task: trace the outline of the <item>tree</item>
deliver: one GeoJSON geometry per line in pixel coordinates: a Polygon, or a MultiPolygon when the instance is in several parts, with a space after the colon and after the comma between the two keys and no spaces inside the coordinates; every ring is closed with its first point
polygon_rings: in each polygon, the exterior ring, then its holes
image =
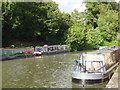
{"type": "Polygon", "coordinates": [[[69,29],[67,34],[67,38],[66,42],[67,44],[70,48],[70,50],[75,50],[73,51],[82,50],[82,46],[81,48],[82,44],[84,44],[84,40],[85,36],[84,29],[81,27],[83,26],[78,23],[74,23],[72,27],[70,28],[69,29]]]}
{"type": "Polygon", "coordinates": [[[101,35],[105,41],[112,42],[110,41],[115,41],[117,36],[116,37],[118,30],[118,12],[114,10],[111,10],[111,8],[113,7],[109,6],[109,3],[108,5],[104,4],[102,5],[101,6],[100,14],[98,15],[99,17],[97,22],[99,29],[101,33],[101,35]]]}
{"type": "Polygon", "coordinates": [[[15,3],[11,2],[3,3],[2,7],[3,13],[2,12],[3,22],[3,46],[7,46],[13,44],[14,44],[15,41],[22,42],[29,42],[34,41],[41,42],[49,44],[60,44],[61,42],[64,43],[64,34],[69,27],[70,15],[66,13],[61,13],[59,9],[58,10],[58,6],[56,3],[51,1],[52,2],[13,2],[15,3]],[[9,32],[9,36],[7,35],[9,32]]]}
{"type": "Polygon", "coordinates": [[[3,3],[2,4],[2,44],[6,46],[10,45],[11,43],[11,39],[13,39],[13,32],[12,34],[13,31],[13,27],[12,29],[14,21],[13,12],[15,3],[10,3],[12,2],[7,3],[9,2],[5,2],[3,3]]]}
{"type": "MultiPolygon", "coordinates": [[[[116,36],[117,36],[117,31],[118,31],[118,12],[117,12],[118,10],[117,9],[118,6],[116,6],[118,4],[114,2],[91,2],[91,3],[87,3],[86,6],[88,8],[86,9],[86,23],[87,23],[88,31],[89,29],[92,29],[93,32],[97,32],[96,34],[96,37],[97,35],[99,36],[98,40],[95,40],[95,37],[94,36],[95,36],[94,34],[92,35],[94,37],[92,41],[94,41],[93,43],[96,43],[96,41],[99,41],[98,44],[95,45],[96,48],[96,45],[97,45],[98,48],[100,45],[109,45],[109,44],[105,44],[105,42],[108,42],[110,43],[116,41],[117,38],[116,36]],[[101,40],[99,41],[99,38],[101,38],[101,40]],[[98,35],[98,33],[100,34],[98,35]],[[89,27],[88,26],[89,26],[89,27]],[[99,32],[98,32],[99,31],[99,32]],[[95,41],[94,40],[95,40],[95,41]]],[[[87,37],[89,37],[90,35],[88,34],[88,36],[87,37]]],[[[88,41],[91,41],[87,39],[88,41]]],[[[115,43],[113,45],[115,45],[115,43]]],[[[90,39],[90,38],[89,38],[90,39]]],[[[111,45],[111,44],[110,44],[111,45]]]]}
{"type": "Polygon", "coordinates": [[[76,10],[75,9],[71,15],[71,18],[73,22],[73,24],[69,29],[67,35],[66,41],[68,45],[69,45],[72,50],[80,50],[80,48],[83,49],[96,49],[100,47],[98,46],[105,45],[114,45],[117,43],[113,42],[117,40],[117,39],[118,25],[118,10],[115,2],[111,3],[113,2],[90,2],[86,3],[86,11],[81,13],[76,10]],[[84,34],[82,32],[83,30],[84,34]],[[76,36],[79,35],[79,37],[76,36]],[[78,38],[80,37],[81,39],[78,38]]]}

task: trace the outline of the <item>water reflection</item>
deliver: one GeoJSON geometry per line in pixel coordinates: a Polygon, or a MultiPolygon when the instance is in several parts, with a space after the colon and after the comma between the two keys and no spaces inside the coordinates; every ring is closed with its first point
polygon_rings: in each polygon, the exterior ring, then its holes
{"type": "Polygon", "coordinates": [[[78,84],[75,83],[72,83],[72,88],[77,88],[86,89],[84,90],[88,89],[88,88],[93,90],[94,87],[95,89],[94,90],[98,89],[97,90],[99,89],[97,88],[104,90],[101,88],[105,88],[105,87],[108,82],[107,80],[106,82],[100,83],[102,84],[90,85],[85,85],[87,86],[78,84]]]}

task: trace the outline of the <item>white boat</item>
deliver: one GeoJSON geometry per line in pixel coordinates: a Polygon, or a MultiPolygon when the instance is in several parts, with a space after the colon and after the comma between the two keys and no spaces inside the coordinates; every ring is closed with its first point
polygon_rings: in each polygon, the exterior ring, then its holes
{"type": "Polygon", "coordinates": [[[74,61],[74,70],[72,74],[72,81],[78,83],[79,83],[83,85],[96,84],[101,83],[105,81],[107,80],[105,79],[109,79],[113,72],[112,72],[115,67],[120,63],[118,62],[120,58],[120,47],[109,47],[102,49],[93,51],[91,52],[84,53],[80,55],[80,59],[74,61]]]}

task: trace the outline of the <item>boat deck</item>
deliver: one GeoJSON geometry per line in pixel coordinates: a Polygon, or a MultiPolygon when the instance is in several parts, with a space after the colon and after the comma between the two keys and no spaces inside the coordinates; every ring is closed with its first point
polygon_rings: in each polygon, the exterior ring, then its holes
{"type": "Polygon", "coordinates": [[[95,54],[93,53],[98,54],[106,54],[117,50],[120,49],[120,47],[114,47],[116,48],[112,47],[114,48],[109,48],[96,50],[89,52],[86,53],[89,54],[95,54]]]}

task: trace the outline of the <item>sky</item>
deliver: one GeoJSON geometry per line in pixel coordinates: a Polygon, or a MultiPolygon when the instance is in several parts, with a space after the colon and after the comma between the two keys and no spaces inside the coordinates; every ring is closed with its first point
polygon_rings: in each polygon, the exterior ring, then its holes
{"type": "Polygon", "coordinates": [[[60,6],[58,6],[61,11],[64,12],[70,13],[75,9],[76,9],[81,12],[85,10],[85,4],[82,4],[82,0],[52,0],[55,1],[58,5],[60,6]]]}
{"type": "MultiPolygon", "coordinates": [[[[83,0],[52,0],[55,1],[57,3],[59,8],[61,12],[71,13],[74,9],[76,9],[80,12],[83,12],[86,8],[84,2],[83,4],[83,0]]],[[[114,0],[118,2],[120,0],[114,0]]]]}

